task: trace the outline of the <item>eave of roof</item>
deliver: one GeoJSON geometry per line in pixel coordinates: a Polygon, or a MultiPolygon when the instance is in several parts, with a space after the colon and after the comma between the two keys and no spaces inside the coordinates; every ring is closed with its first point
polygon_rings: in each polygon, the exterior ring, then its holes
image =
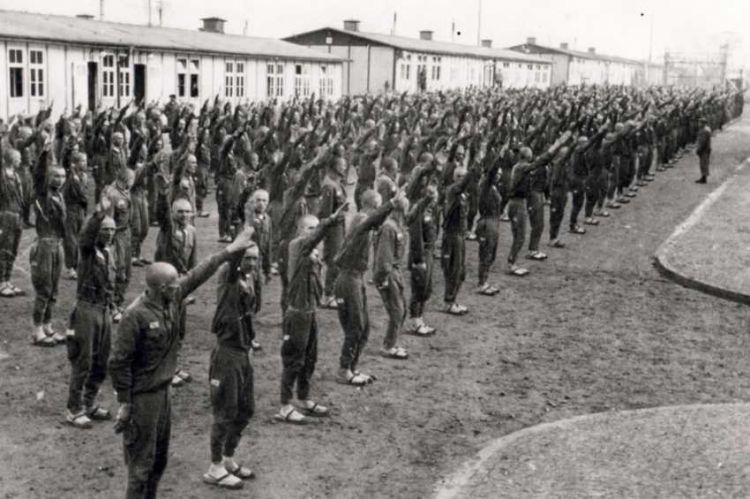
{"type": "Polygon", "coordinates": [[[510,50],[495,48],[473,46],[435,40],[428,40],[376,33],[357,31],[351,31],[330,27],[324,27],[313,30],[288,36],[282,39],[288,40],[324,31],[329,31],[352,36],[379,44],[403,50],[441,55],[465,56],[486,59],[496,59],[541,64],[551,64],[551,61],[540,56],[531,54],[525,54],[510,50]]]}
{"type": "Polygon", "coordinates": [[[254,37],[190,30],[119,23],[74,17],[5,10],[0,10],[0,37],[6,38],[112,47],[118,46],[148,49],[171,50],[182,52],[239,55],[252,57],[329,62],[343,62],[344,58],[311,49],[277,39],[254,37]]]}
{"type": "Polygon", "coordinates": [[[526,43],[513,46],[511,50],[518,51],[522,53],[521,48],[527,46],[533,46],[547,51],[567,55],[574,57],[592,60],[611,62],[618,62],[628,64],[639,64],[643,66],[644,62],[632,59],[616,56],[601,54],[594,52],[587,52],[548,46],[537,44],[530,44],[526,43]]]}

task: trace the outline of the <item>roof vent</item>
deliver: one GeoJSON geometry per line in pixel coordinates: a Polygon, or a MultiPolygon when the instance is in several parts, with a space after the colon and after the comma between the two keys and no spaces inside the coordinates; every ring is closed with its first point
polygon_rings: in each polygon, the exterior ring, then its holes
{"type": "Polygon", "coordinates": [[[81,19],[91,20],[94,19],[94,16],[90,14],[78,14],[74,17],[81,19]]]}
{"type": "Polygon", "coordinates": [[[359,31],[359,29],[360,21],[355,19],[354,19],[343,20],[344,30],[348,31],[357,32],[359,31]]]}
{"type": "Polygon", "coordinates": [[[433,31],[431,30],[422,30],[418,33],[420,34],[420,39],[423,40],[432,41],[433,39],[433,31]]]}
{"type": "Polygon", "coordinates": [[[490,39],[485,39],[481,40],[481,45],[482,47],[491,48],[492,46],[492,40],[490,39]]]}
{"type": "Polygon", "coordinates": [[[227,20],[217,17],[208,17],[206,18],[202,18],[201,20],[203,24],[201,30],[201,31],[217,33],[224,33],[224,27],[227,20]]]}
{"type": "Polygon", "coordinates": [[[528,37],[527,40],[527,44],[534,45],[536,44],[536,37],[528,37]]]}
{"type": "Polygon", "coordinates": [[[560,44],[560,48],[564,50],[568,50],[569,48],[569,44],[566,42],[560,44]]]}
{"type": "Polygon", "coordinates": [[[589,47],[588,50],[589,53],[594,54],[595,52],[595,47],[589,47]]]}

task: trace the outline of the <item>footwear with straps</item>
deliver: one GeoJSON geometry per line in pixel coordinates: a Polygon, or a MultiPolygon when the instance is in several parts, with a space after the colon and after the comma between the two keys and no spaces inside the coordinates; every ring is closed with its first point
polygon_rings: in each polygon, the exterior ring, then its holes
{"type": "Polygon", "coordinates": [[[90,429],[92,426],[92,422],[90,418],[82,411],[74,414],[68,409],[66,416],[66,422],[72,426],[82,429],[90,429]]]}

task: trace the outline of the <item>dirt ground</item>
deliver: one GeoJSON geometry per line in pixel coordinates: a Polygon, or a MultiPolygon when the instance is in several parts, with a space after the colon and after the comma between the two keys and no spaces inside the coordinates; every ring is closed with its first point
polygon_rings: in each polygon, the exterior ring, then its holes
{"type": "MultiPolygon", "coordinates": [[[[462,319],[436,312],[442,301],[443,279],[438,268],[427,318],[441,330],[429,340],[405,336],[403,342],[412,355],[408,362],[381,359],[376,353],[384,334],[385,314],[374,287],[368,290],[373,327],[361,368],[378,376],[377,383],[359,390],[334,383],[342,333],[334,311],[320,310],[319,359],[312,396],[333,409],[333,416],[316,427],[291,427],[271,422],[278,405],[280,368],[279,283],[273,281],[266,292],[257,327],[264,350],[254,356],[257,411],[236,456],[257,471],[258,478],[235,496],[267,498],[330,497],[429,497],[436,482],[470,457],[488,441],[527,426],[586,413],[688,403],[750,400],[748,318],[743,306],[682,288],[660,277],[650,262],[656,248],[733,166],[750,154],[748,119],[714,138],[713,173],[708,187],[696,185],[697,160],[687,155],[675,168],[659,176],[635,201],[583,236],[566,235],[568,249],[552,250],[548,262],[530,264],[531,275],[519,281],[502,274],[502,264],[509,246],[510,228],[503,224],[498,261],[492,278],[503,290],[494,298],[476,296],[477,245],[467,242],[467,281],[459,297],[472,311],[462,319]]],[[[76,430],[63,423],[69,370],[64,347],[41,349],[28,345],[32,300],[28,297],[0,301],[0,338],[12,357],[0,363],[0,491],[5,498],[68,498],[122,496],[126,482],[120,441],[109,422],[88,430],[76,430]]],[[[189,308],[188,335],[181,359],[196,381],[173,392],[173,431],[169,466],[162,481],[161,496],[179,498],[217,497],[232,493],[210,489],[200,481],[209,461],[209,408],[207,366],[213,339],[209,331],[215,297],[213,279],[196,293],[197,303],[189,308]]],[[[198,219],[200,253],[204,256],[218,248],[213,194],[209,195],[212,219],[198,219]]],[[[55,327],[62,328],[74,299],[74,282],[62,280],[55,327]]],[[[128,299],[143,291],[143,269],[135,269],[128,299]]],[[[117,409],[109,380],[101,397],[104,405],[117,409]]],[[[31,292],[30,281],[17,270],[16,281],[31,292]]],[[[145,254],[153,254],[154,230],[145,244],[145,254]]],[[[28,252],[23,252],[18,265],[28,270],[28,252]]],[[[33,235],[27,230],[21,248],[27,248],[33,235]]]]}

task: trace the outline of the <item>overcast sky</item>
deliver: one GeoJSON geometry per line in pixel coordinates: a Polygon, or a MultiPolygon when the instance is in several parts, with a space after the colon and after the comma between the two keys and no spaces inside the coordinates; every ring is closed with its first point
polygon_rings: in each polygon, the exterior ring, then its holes
{"type": "MultiPolygon", "coordinates": [[[[482,0],[481,37],[493,39],[496,48],[522,43],[530,36],[535,36],[540,43],[558,46],[563,41],[582,51],[594,46],[601,53],[643,59],[648,57],[651,44],[653,60],[662,60],[665,50],[680,51],[702,56],[717,51],[720,44],[729,41],[734,51],[750,67],[750,0],[482,0]],[[651,24],[653,23],[653,40],[650,45],[651,24]]],[[[394,12],[397,13],[396,34],[416,37],[421,29],[433,29],[435,39],[451,41],[451,25],[455,21],[457,42],[476,44],[479,0],[163,0],[163,26],[197,29],[203,16],[219,16],[228,20],[226,32],[241,34],[246,21],[249,35],[281,37],[325,26],[341,27],[343,18],[361,19],[361,30],[387,33],[391,30],[394,12]]],[[[148,5],[152,3],[154,23],[158,23],[157,0],[104,0],[104,20],[145,24],[148,20],[148,5]]],[[[26,4],[26,10],[69,15],[84,13],[99,15],[99,0],[35,0],[26,4]]],[[[0,0],[0,9],[19,9],[20,0],[0,0]]]]}

